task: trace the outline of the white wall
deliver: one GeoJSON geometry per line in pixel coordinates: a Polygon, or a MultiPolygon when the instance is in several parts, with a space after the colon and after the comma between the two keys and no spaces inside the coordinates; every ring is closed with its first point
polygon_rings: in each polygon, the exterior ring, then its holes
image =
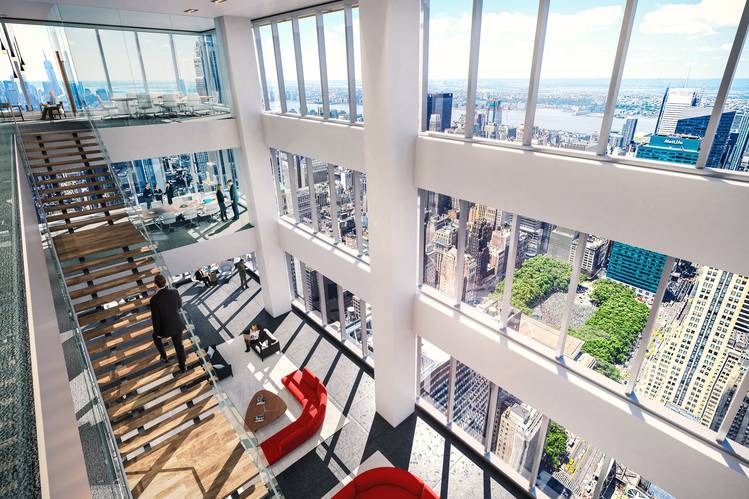
{"type": "Polygon", "coordinates": [[[500,147],[422,136],[417,139],[416,182],[419,187],[589,233],[725,270],[749,275],[749,215],[749,183],[645,168],[504,147],[500,147]]]}
{"type": "Polygon", "coordinates": [[[278,220],[278,232],[280,244],[284,251],[296,257],[309,266],[369,303],[371,298],[370,281],[370,269],[369,265],[350,254],[313,235],[310,230],[283,220],[278,220]]]}
{"type": "Polygon", "coordinates": [[[170,271],[174,274],[186,272],[193,272],[199,267],[208,265],[251,252],[255,252],[258,246],[254,227],[233,233],[166,251],[160,253],[170,271]]]}
{"type": "Polygon", "coordinates": [[[746,496],[748,468],[734,458],[651,415],[643,412],[638,406],[619,397],[557,363],[534,352],[522,345],[512,341],[462,315],[453,308],[425,295],[419,295],[414,302],[414,329],[426,340],[465,363],[480,374],[512,393],[613,457],[677,497],[702,498],[733,498],[746,496]]]}
{"type": "Polygon", "coordinates": [[[363,151],[364,131],[362,127],[339,123],[317,121],[289,116],[282,116],[266,114],[262,117],[266,143],[271,147],[284,151],[310,157],[322,161],[350,169],[365,172],[364,156],[363,151]]]}
{"type": "Polygon", "coordinates": [[[100,128],[98,129],[112,161],[117,162],[181,154],[236,148],[240,145],[237,130],[237,121],[231,117],[225,119],[193,120],[177,123],[100,128]]]}

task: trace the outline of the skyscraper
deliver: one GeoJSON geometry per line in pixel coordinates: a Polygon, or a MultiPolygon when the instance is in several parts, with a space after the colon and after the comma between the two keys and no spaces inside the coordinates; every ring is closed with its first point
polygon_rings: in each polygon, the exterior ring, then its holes
{"type": "Polygon", "coordinates": [[[489,99],[487,106],[487,123],[491,123],[497,125],[501,124],[502,120],[502,114],[501,101],[498,99],[489,99]]]}
{"type": "Polygon", "coordinates": [[[684,136],[652,135],[648,144],[640,145],[637,149],[636,157],[638,158],[669,162],[690,165],[695,165],[699,155],[699,149],[701,142],[700,138],[684,136]]]}
{"type": "Polygon", "coordinates": [[[54,91],[56,96],[62,95],[62,89],[58,81],[57,76],[55,72],[52,64],[47,58],[44,52],[44,58],[43,64],[50,84],[50,88],[54,91]]]}
{"type": "Polygon", "coordinates": [[[633,142],[638,122],[638,119],[636,118],[627,117],[625,122],[622,127],[621,133],[622,139],[622,147],[627,148],[633,142]]]}
{"type": "Polygon", "coordinates": [[[427,108],[425,116],[426,121],[424,125],[425,129],[429,129],[430,121],[435,114],[440,115],[440,126],[438,131],[442,132],[446,129],[452,126],[451,116],[453,93],[437,93],[435,94],[428,94],[427,99],[427,108]]]}
{"type": "Polygon", "coordinates": [[[496,453],[501,460],[507,463],[515,470],[530,469],[535,450],[541,441],[539,432],[542,416],[538,411],[524,403],[511,401],[508,408],[501,413],[497,434],[496,453]]]}
{"type": "Polygon", "coordinates": [[[736,341],[740,335],[749,333],[749,277],[706,266],[701,268],[696,289],[688,310],[681,320],[674,321],[665,332],[662,345],[647,365],[638,387],[648,397],[673,406],[690,414],[707,426],[711,424],[720,408],[723,395],[732,388],[743,373],[745,364],[741,358],[746,356],[746,344],[736,341]]]}
{"type": "Polygon", "coordinates": [[[611,249],[607,271],[607,277],[623,283],[635,289],[638,294],[650,299],[657,289],[666,259],[666,256],[655,252],[613,241],[611,249]]]}
{"type": "Polygon", "coordinates": [[[687,108],[696,106],[699,102],[699,94],[697,90],[685,88],[667,88],[663,98],[655,130],[655,134],[662,135],[669,135],[675,132],[676,123],[683,110],[687,108]]]}
{"type": "MultiPolygon", "coordinates": [[[[719,122],[708,157],[706,167],[723,168],[730,149],[729,143],[731,134],[732,126],[738,113],[734,111],[723,112],[719,122]]],[[[704,138],[709,122],[711,114],[711,108],[694,107],[696,108],[686,108],[682,112],[676,123],[675,130],[675,134],[704,138]]]]}
{"type": "Polygon", "coordinates": [[[737,113],[732,124],[728,142],[728,149],[723,164],[723,168],[738,171],[743,171],[742,160],[746,152],[749,145],[749,113],[737,113]]]}

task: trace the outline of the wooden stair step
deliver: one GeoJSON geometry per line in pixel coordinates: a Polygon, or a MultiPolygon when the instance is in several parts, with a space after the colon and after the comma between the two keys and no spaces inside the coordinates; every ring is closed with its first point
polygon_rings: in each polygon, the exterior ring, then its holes
{"type": "MultiPolygon", "coordinates": [[[[110,193],[119,193],[119,190],[115,187],[111,188],[108,188],[62,195],[48,197],[41,200],[42,203],[50,203],[64,201],[69,199],[86,198],[97,195],[100,195],[110,193]]],[[[100,200],[104,199],[109,200],[118,198],[120,196],[113,196],[115,197],[101,198],[100,200]]]]}
{"type": "Polygon", "coordinates": [[[65,261],[74,258],[80,258],[117,248],[127,248],[131,245],[145,242],[143,235],[131,224],[124,224],[108,225],[77,233],[57,235],[52,239],[60,261],[65,261]]]}
{"type": "Polygon", "coordinates": [[[103,222],[113,222],[128,217],[128,213],[117,213],[109,215],[96,217],[85,220],[54,225],[49,225],[49,230],[52,232],[59,232],[59,231],[75,229],[103,222]]]}
{"type": "Polygon", "coordinates": [[[73,290],[69,290],[69,294],[72,299],[76,299],[127,284],[142,280],[159,273],[159,269],[149,269],[144,271],[127,274],[107,281],[73,290]]]}
{"type": "Polygon", "coordinates": [[[21,134],[25,137],[30,136],[42,136],[70,134],[89,133],[93,131],[91,128],[74,128],[69,129],[48,130],[40,131],[25,131],[21,134]]]}
{"type": "Polygon", "coordinates": [[[30,167],[37,170],[44,168],[69,165],[102,162],[106,159],[100,156],[94,156],[96,157],[82,158],[83,157],[67,160],[59,161],[36,164],[31,164],[30,167]]]}
{"type": "Polygon", "coordinates": [[[90,357],[110,350],[114,348],[119,348],[126,344],[130,343],[127,348],[131,348],[144,342],[151,343],[152,339],[151,335],[153,331],[153,326],[149,323],[129,332],[112,336],[93,344],[88,344],[87,349],[90,357]]]}
{"type": "MultiPolygon", "coordinates": [[[[51,188],[37,189],[37,193],[40,195],[52,194],[86,188],[87,189],[94,187],[114,184],[114,180],[110,176],[110,180],[93,182],[83,182],[70,185],[51,188]]],[[[81,182],[76,179],[71,179],[70,182],[81,182]]]]}
{"type": "Polygon", "coordinates": [[[144,267],[155,263],[153,256],[146,256],[148,257],[138,259],[131,262],[126,262],[86,273],[70,277],[66,279],[66,285],[71,286],[87,282],[90,282],[98,279],[130,270],[134,270],[141,266],[144,267]]]}
{"type": "Polygon", "coordinates": [[[47,144],[53,143],[72,142],[87,140],[97,140],[94,135],[88,134],[90,135],[83,135],[60,138],[44,138],[46,139],[30,138],[24,137],[24,143],[32,144],[36,143],[47,144]]]}
{"type": "Polygon", "coordinates": [[[140,295],[155,289],[157,287],[153,281],[124,289],[82,302],[74,304],[73,307],[75,312],[79,312],[100,306],[111,302],[115,302],[128,297],[140,295]]]}
{"type": "MultiPolygon", "coordinates": [[[[155,366],[164,365],[161,361],[160,355],[154,346],[152,354],[140,358],[125,365],[104,372],[97,376],[98,385],[106,385],[113,382],[121,380],[135,373],[139,373],[150,368],[155,366]]],[[[175,358],[175,350],[172,344],[165,350],[168,358],[175,358]]],[[[186,351],[191,344],[189,338],[182,341],[186,351]]],[[[174,364],[170,365],[173,369],[174,364]]]]}
{"type": "MultiPolygon", "coordinates": [[[[126,313],[130,312],[143,307],[147,307],[149,304],[150,297],[145,297],[121,304],[111,308],[85,315],[78,315],[78,322],[81,327],[96,323],[97,322],[126,313]]],[[[84,336],[89,332],[87,331],[84,336]]]]}
{"type": "MultiPolygon", "coordinates": [[[[147,320],[150,321],[150,309],[139,311],[135,311],[115,321],[95,328],[89,329],[83,332],[84,338],[88,341],[98,338],[100,336],[113,333],[118,330],[132,327],[139,323],[143,322],[147,320]]],[[[144,306],[148,306],[149,297],[144,306]]],[[[109,339],[114,339],[119,336],[113,336],[109,339]]]]}
{"type": "Polygon", "coordinates": [[[86,210],[74,211],[62,214],[47,216],[46,219],[48,223],[64,220],[69,220],[75,218],[91,215],[99,213],[104,213],[125,208],[125,204],[118,204],[108,205],[104,207],[90,209],[86,210]]]}
{"type": "MultiPolygon", "coordinates": [[[[106,177],[110,180],[112,178],[108,171],[101,171],[103,172],[90,173],[68,176],[45,179],[43,178],[38,178],[35,182],[37,186],[48,185],[60,185],[65,183],[106,177]]],[[[57,172],[52,171],[42,176],[49,176],[57,174],[57,172]]],[[[75,173],[82,173],[81,169],[74,172],[75,173]]]]}
{"type": "MultiPolygon", "coordinates": [[[[108,174],[108,164],[104,163],[103,164],[84,166],[83,168],[79,167],[69,168],[63,168],[48,170],[41,170],[33,172],[33,174],[36,178],[54,175],[71,174],[100,170],[105,170],[108,174]]],[[[79,177],[69,177],[69,179],[75,179],[79,177]]],[[[36,183],[43,183],[41,180],[36,183]]]]}
{"type": "Polygon", "coordinates": [[[219,406],[216,397],[208,397],[190,408],[176,414],[172,417],[155,425],[136,436],[128,440],[119,446],[120,453],[124,456],[137,450],[152,441],[171,432],[180,426],[219,406]]]}
{"type": "Polygon", "coordinates": [[[116,437],[120,437],[143,426],[147,423],[182,405],[187,403],[211,391],[212,387],[208,380],[204,380],[183,392],[150,407],[140,416],[133,418],[125,419],[113,425],[113,431],[116,437]]]}
{"type": "MultiPolygon", "coordinates": [[[[180,373],[173,378],[150,389],[141,393],[134,394],[124,399],[112,401],[107,410],[110,420],[116,420],[143,407],[147,404],[179,388],[184,387],[201,380],[206,379],[207,375],[200,365],[184,373],[180,373]]],[[[150,408],[145,410],[150,412],[150,408]]]]}
{"type": "Polygon", "coordinates": [[[32,152],[36,152],[57,151],[69,149],[84,149],[88,147],[99,147],[98,142],[80,142],[82,143],[68,144],[70,145],[46,146],[36,147],[24,146],[24,148],[27,153],[32,152]]]}
{"type": "Polygon", "coordinates": [[[72,210],[75,208],[98,205],[103,205],[106,203],[112,203],[116,205],[124,205],[120,196],[118,195],[112,195],[110,196],[103,196],[97,199],[91,199],[83,201],[71,203],[59,204],[44,207],[45,213],[51,213],[66,210],[72,210]]]}
{"type": "Polygon", "coordinates": [[[148,245],[135,249],[103,257],[95,258],[82,262],[65,266],[63,266],[63,272],[66,276],[71,273],[93,268],[103,265],[125,260],[148,253],[152,253],[152,249],[148,245]]]}
{"type": "MultiPolygon", "coordinates": [[[[37,161],[51,159],[55,159],[73,156],[79,156],[95,154],[101,154],[103,150],[99,149],[93,149],[95,150],[80,151],[62,152],[31,155],[27,153],[27,159],[30,161],[37,161]]],[[[97,145],[96,143],[91,145],[97,145]]]]}
{"type": "MultiPolygon", "coordinates": [[[[122,364],[128,359],[133,357],[155,347],[149,338],[144,338],[149,341],[144,341],[142,332],[140,335],[136,335],[137,338],[139,336],[141,341],[133,345],[128,345],[128,346],[118,350],[108,352],[104,355],[96,359],[92,360],[92,366],[96,371],[118,363],[122,364]]],[[[147,326],[138,331],[143,331],[149,329],[147,326]]]]}
{"type": "MultiPolygon", "coordinates": [[[[107,403],[111,402],[174,373],[178,368],[174,359],[170,359],[170,363],[166,364],[161,363],[159,368],[155,369],[131,379],[120,379],[116,386],[111,387],[101,391],[103,399],[107,403]]],[[[191,352],[186,352],[186,365],[188,369],[199,367],[199,356],[193,351],[191,352]]]]}

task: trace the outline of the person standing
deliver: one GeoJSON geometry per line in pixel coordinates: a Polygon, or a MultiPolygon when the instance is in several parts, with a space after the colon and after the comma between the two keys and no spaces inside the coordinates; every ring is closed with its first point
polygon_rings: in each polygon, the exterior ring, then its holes
{"type": "Polygon", "coordinates": [[[156,294],[149,301],[153,331],[152,338],[164,364],[168,361],[166,353],[162,340],[166,338],[170,338],[176,352],[179,368],[182,373],[186,372],[186,356],[182,340],[182,336],[186,326],[179,312],[182,306],[182,302],[179,292],[175,289],[166,287],[166,278],[161,274],[157,274],[154,281],[158,289],[156,294]]]}
{"type": "Polygon", "coordinates": [[[154,195],[154,199],[163,205],[163,191],[159,188],[158,184],[155,184],[153,192],[154,195]]]}
{"type": "Polygon", "coordinates": [[[167,182],[165,190],[165,192],[167,199],[168,204],[171,205],[173,204],[174,191],[174,187],[171,182],[167,182]]]}
{"type": "Polygon", "coordinates": [[[220,210],[220,215],[221,221],[227,221],[228,219],[226,212],[225,197],[220,184],[216,188],[216,197],[220,210]]]}
{"type": "Polygon", "coordinates": [[[146,183],[143,193],[144,198],[146,203],[147,209],[151,210],[151,206],[153,199],[153,191],[150,185],[150,183],[146,183]]]}
{"type": "Polygon", "coordinates": [[[229,191],[231,203],[233,214],[233,220],[235,221],[239,219],[238,198],[238,192],[236,186],[233,181],[234,180],[229,180],[228,183],[229,187],[229,191]]]}
{"type": "Polygon", "coordinates": [[[240,278],[241,283],[240,287],[243,289],[248,289],[247,278],[247,268],[243,258],[240,258],[238,262],[234,265],[237,270],[240,278]]]}

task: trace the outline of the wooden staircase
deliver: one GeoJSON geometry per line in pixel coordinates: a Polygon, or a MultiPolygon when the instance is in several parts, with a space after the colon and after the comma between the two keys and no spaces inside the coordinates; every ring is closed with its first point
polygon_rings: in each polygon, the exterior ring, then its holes
{"type": "Polygon", "coordinates": [[[185,334],[184,341],[187,357],[187,373],[179,373],[172,345],[166,345],[170,363],[162,363],[152,340],[149,298],[155,291],[154,276],[160,272],[153,249],[128,217],[127,208],[95,135],[90,129],[22,132],[21,138],[37,199],[43,206],[55,250],[62,267],[67,292],[78,320],[124,466],[133,497],[223,497],[239,491],[246,497],[265,497],[267,492],[262,482],[257,479],[258,471],[223,414],[195,347],[185,334]]]}

